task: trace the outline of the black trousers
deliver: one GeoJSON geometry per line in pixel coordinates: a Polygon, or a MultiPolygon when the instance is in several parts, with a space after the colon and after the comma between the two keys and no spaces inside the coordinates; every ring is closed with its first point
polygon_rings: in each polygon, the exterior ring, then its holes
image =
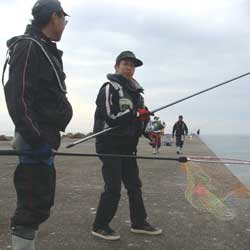
{"type": "Polygon", "coordinates": [[[17,196],[17,206],[14,214],[11,220],[11,227],[15,229],[15,226],[21,226],[37,230],[40,224],[45,221],[49,217],[50,213],[50,208],[54,205],[54,201],[56,180],[56,172],[53,164],[52,167],[42,163],[40,164],[19,164],[16,169],[14,175],[14,185],[16,190],[17,196]]]}
{"type": "Polygon", "coordinates": [[[184,143],[184,140],[181,138],[184,136],[179,135],[181,136],[176,136],[176,147],[178,147],[182,148],[184,143]]]}
{"type": "MultiPolygon", "coordinates": [[[[109,225],[117,210],[121,194],[121,185],[122,181],[127,191],[129,199],[130,217],[132,226],[138,226],[142,225],[145,221],[147,217],[142,197],[142,193],[141,189],[142,185],[139,176],[139,171],[136,159],[106,158],[100,158],[103,164],[102,169],[102,173],[105,184],[104,191],[101,195],[94,223],[92,228],[104,228],[109,225]]],[[[127,154],[131,155],[134,153],[124,150],[113,150],[105,153],[120,154],[127,154]]]]}

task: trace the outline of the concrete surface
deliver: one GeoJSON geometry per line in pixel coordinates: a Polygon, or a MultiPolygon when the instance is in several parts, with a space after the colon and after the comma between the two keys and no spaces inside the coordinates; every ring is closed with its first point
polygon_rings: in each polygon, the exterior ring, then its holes
{"type": "MultiPolygon", "coordinates": [[[[121,240],[116,242],[109,242],[95,238],[91,234],[91,226],[95,215],[95,211],[103,185],[101,174],[101,162],[95,158],[58,157],[56,161],[57,173],[57,182],[56,201],[50,219],[40,227],[36,246],[38,250],[115,250],[122,249],[134,250],[138,249],[151,250],[250,250],[250,214],[249,195],[244,193],[240,196],[235,197],[232,207],[236,208],[236,216],[231,221],[222,221],[217,218],[207,211],[198,211],[186,200],[184,195],[187,185],[186,170],[177,162],[150,160],[139,160],[140,174],[143,184],[143,194],[149,222],[163,229],[163,234],[159,236],[148,236],[131,234],[130,229],[127,194],[123,189],[119,209],[111,225],[111,226],[121,234],[121,240]]],[[[16,159],[12,157],[1,157],[0,162],[0,250],[10,249],[9,219],[15,207],[15,192],[12,182],[12,177],[15,167],[16,159]]],[[[206,164],[200,164],[204,172],[209,176],[213,192],[217,192],[219,198],[229,197],[235,189],[243,188],[242,184],[222,165],[213,166],[206,164]]],[[[184,150],[187,155],[213,155],[212,151],[195,136],[191,139],[186,139],[184,150]]],[[[92,140],[73,148],[68,152],[94,152],[94,145],[92,140]]],[[[138,148],[138,154],[151,155],[151,148],[143,138],[138,148]]],[[[162,146],[160,156],[176,156],[175,147],[162,146]]],[[[66,151],[64,145],[71,143],[70,139],[65,139],[60,150],[66,151]]],[[[0,142],[0,149],[8,148],[8,142],[0,142]]]]}

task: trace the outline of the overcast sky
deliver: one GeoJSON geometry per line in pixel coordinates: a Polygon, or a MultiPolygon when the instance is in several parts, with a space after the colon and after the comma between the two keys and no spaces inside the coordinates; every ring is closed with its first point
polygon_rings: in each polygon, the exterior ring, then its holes
{"type": "MultiPolygon", "coordinates": [[[[114,71],[113,67],[116,56],[123,50],[131,50],[144,62],[144,66],[137,69],[135,77],[145,90],[145,100],[148,107],[152,110],[219,83],[250,71],[250,3],[246,0],[157,0],[128,0],[124,1],[106,0],[61,0],[62,5],[66,12],[70,14],[69,22],[63,34],[62,41],[58,43],[58,47],[64,51],[64,66],[67,77],[68,97],[73,106],[74,116],[66,132],[88,132],[92,130],[96,96],[100,87],[106,79],[106,74],[114,71]]],[[[250,83],[250,76],[242,79],[156,113],[167,123],[167,132],[170,131],[179,114],[182,113],[191,133],[200,128],[202,134],[250,134],[250,83]]],[[[13,36],[22,34],[31,17],[31,9],[35,1],[27,0],[0,0],[1,13],[0,18],[1,27],[0,38],[0,64],[4,64],[6,49],[6,40],[13,36]]],[[[12,133],[13,126],[7,112],[2,89],[0,95],[0,133],[12,133]]]]}

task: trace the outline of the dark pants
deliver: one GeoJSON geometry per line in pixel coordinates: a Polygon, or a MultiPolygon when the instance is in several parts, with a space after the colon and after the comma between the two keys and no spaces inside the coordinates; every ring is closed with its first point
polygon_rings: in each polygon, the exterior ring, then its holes
{"type": "Polygon", "coordinates": [[[184,141],[182,137],[184,136],[179,135],[181,136],[176,136],[176,147],[178,147],[182,148],[184,143],[184,141]]]}
{"type": "MultiPolygon", "coordinates": [[[[130,218],[133,226],[137,226],[141,225],[145,222],[147,215],[144,206],[141,189],[142,185],[139,176],[139,171],[136,159],[106,158],[100,158],[103,164],[102,169],[103,178],[105,183],[104,191],[101,195],[100,201],[98,207],[96,217],[93,226],[95,228],[104,228],[109,225],[117,210],[121,194],[121,182],[123,182],[127,192],[129,198],[130,218]]],[[[122,150],[124,151],[120,152],[114,151],[108,153],[119,154],[128,154],[132,155],[134,153],[122,150]]]]}
{"type": "Polygon", "coordinates": [[[40,164],[19,164],[16,169],[14,175],[14,183],[17,195],[17,207],[15,211],[14,215],[11,219],[11,227],[15,229],[15,226],[21,226],[37,230],[40,224],[48,218],[50,214],[50,208],[53,206],[54,202],[55,191],[56,173],[54,166],[55,165],[49,166],[40,162],[40,164]]]}

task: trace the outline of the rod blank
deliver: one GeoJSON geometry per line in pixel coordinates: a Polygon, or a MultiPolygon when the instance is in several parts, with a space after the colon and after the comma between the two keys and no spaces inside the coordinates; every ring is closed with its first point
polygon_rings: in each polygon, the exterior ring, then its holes
{"type": "MultiPolygon", "coordinates": [[[[57,156],[79,157],[93,157],[120,158],[142,159],[153,160],[161,160],[170,161],[187,162],[188,159],[185,156],[177,158],[171,157],[156,157],[148,156],[128,155],[120,155],[108,154],[82,153],[67,153],[54,151],[54,155],[57,156]]],[[[0,150],[0,156],[20,156],[27,155],[32,156],[32,153],[16,151],[17,150],[0,150]]]]}

